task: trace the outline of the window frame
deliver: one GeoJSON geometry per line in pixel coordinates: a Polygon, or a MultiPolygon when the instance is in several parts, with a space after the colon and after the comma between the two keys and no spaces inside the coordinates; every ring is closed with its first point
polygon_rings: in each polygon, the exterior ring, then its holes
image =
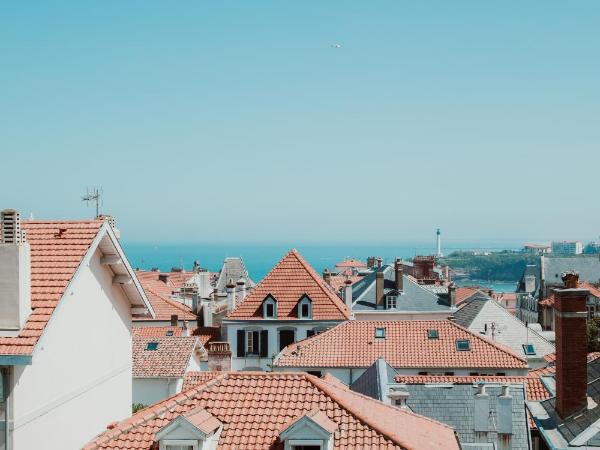
{"type": "Polygon", "coordinates": [[[439,330],[437,329],[428,329],[427,332],[427,336],[429,340],[439,339],[439,330]]]}
{"type": "Polygon", "coordinates": [[[198,440],[182,439],[164,439],[159,442],[159,450],[169,450],[168,447],[171,446],[191,446],[193,450],[200,450],[200,448],[198,440]]]}
{"type": "Polygon", "coordinates": [[[455,343],[455,347],[457,351],[469,351],[471,350],[470,341],[469,339],[457,339],[455,343]],[[467,344],[467,348],[460,348],[460,347],[462,343],[466,343],[467,344]]]}
{"type": "Polygon", "coordinates": [[[260,340],[261,342],[260,334],[261,330],[253,329],[245,330],[245,356],[260,356],[260,340]],[[250,341],[252,344],[252,351],[250,351],[250,341]],[[255,333],[257,337],[255,339],[255,333]],[[248,338],[251,337],[251,339],[248,338]]]}
{"type": "Polygon", "coordinates": [[[535,348],[534,344],[529,343],[527,344],[522,344],[522,347],[525,355],[528,356],[533,356],[537,354],[535,348]],[[529,351],[529,347],[531,347],[531,351],[529,351]]]}
{"type": "Polygon", "coordinates": [[[385,327],[376,327],[375,330],[375,338],[378,339],[385,339],[386,335],[386,331],[385,327]]]}
{"type": "Polygon", "coordinates": [[[159,342],[153,341],[147,342],[145,350],[146,351],[156,351],[158,350],[159,342]]]}
{"type": "Polygon", "coordinates": [[[386,296],[386,309],[393,309],[397,308],[397,302],[398,296],[396,295],[390,295],[386,296]],[[393,303],[393,305],[390,304],[393,303]]]}
{"type": "Polygon", "coordinates": [[[297,314],[299,319],[309,320],[312,319],[312,301],[309,296],[305,294],[301,298],[298,304],[298,311],[297,309],[298,314],[297,314]],[[305,306],[306,306],[308,310],[308,314],[304,315],[302,310],[304,305],[305,306]]]}
{"type": "Polygon", "coordinates": [[[270,320],[277,320],[277,302],[275,298],[270,294],[268,294],[263,301],[262,307],[262,311],[263,319],[270,320]],[[272,310],[273,314],[269,316],[268,312],[269,306],[272,306],[272,310]]]}

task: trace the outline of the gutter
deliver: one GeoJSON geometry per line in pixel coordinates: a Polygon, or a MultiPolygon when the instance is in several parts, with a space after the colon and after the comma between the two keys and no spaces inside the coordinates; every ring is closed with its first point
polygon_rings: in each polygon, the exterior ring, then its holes
{"type": "Polygon", "coordinates": [[[32,355],[0,355],[0,366],[19,366],[32,365],[32,355]]]}

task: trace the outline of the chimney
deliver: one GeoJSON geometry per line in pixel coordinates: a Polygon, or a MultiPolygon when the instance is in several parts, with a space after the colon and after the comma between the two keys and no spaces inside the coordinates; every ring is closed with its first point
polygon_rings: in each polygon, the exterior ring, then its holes
{"type": "Polygon", "coordinates": [[[376,261],[377,264],[377,268],[381,268],[383,264],[383,259],[380,257],[378,257],[376,261]]]}
{"type": "Polygon", "coordinates": [[[203,322],[205,327],[212,327],[213,325],[213,303],[215,302],[208,301],[204,301],[203,300],[202,305],[203,322]]]}
{"type": "Polygon", "coordinates": [[[207,353],[208,355],[208,371],[231,371],[231,358],[232,354],[230,350],[229,342],[218,342],[214,341],[208,343],[207,353]]]}
{"type": "Polygon", "coordinates": [[[456,307],[456,293],[457,287],[456,285],[453,281],[448,287],[449,300],[451,308],[452,307],[456,307]]]}
{"type": "Polygon", "coordinates": [[[586,323],[588,290],[578,288],[578,275],[574,273],[565,273],[562,278],[566,288],[555,291],[555,299],[554,308],[555,312],[556,354],[556,411],[563,419],[585,407],[587,403],[587,328],[586,323]]]}
{"type": "Polygon", "coordinates": [[[376,264],[376,258],[374,257],[368,257],[367,260],[367,267],[370,268],[374,268],[376,264]]]}
{"type": "Polygon", "coordinates": [[[325,268],[323,272],[323,278],[325,282],[329,285],[331,285],[331,274],[327,268],[325,268]]]}
{"type": "Polygon", "coordinates": [[[227,308],[228,312],[232,312],[236,305],[235,298],[235,286],[232,279],[229,279],[229,280],[226,286],[227,298],[227,308]]]}
{"type": "Polygon", "coordinates": [[[237,293],[236,298],[236,304],[238,304],[245,298],[246,294],[246,282],[244,278],[240,277],[237,282],[237,286],[236,289],[237,293]]]}
{"type": "Polygon", "coordinates": [[[403,264],[401,259],[398,257],[395,261],[395,289],[399,291],[403,291],[403,264]]]}
{"type": "Polygon", "coordinates": [[[187,320],[186,319],[183,323],[182,330],[182,336],[187,337],[191,336],[190,335],[189,325],[187,320]]]}
{"type": "Polygon", "coordinates": [[[376,303],[377,307],[382,308],[385,306],[384,297],[384,273],[383,271],[379,271],[377,272],[376,273],[376,303]]]}
{"type": "Polygon", "coordinates": [[[498,419],[497,424],[497,432],[503,434],[512,434],[512,397],[510,394],[510,385],[502,385],[502,394],[498,397],[497,414],[498,419]]]}
{"type": "Polygon", "coordinates": [[[160,281],[166,284],[168,283],[169,275],[170,274],[159,274],[158,278],[159,280],[160,281]]]}
{"type": "Polygon", "coordinates": [[[176,314],[171,315],[170,323],[171,321],[171,326],[174,327],[178,326],[178,316],[177,314],[176,314]]]}
{"type": "Polygon", "coordinates": [[[535,290],[535,276],[533,275],[528,275],[524,276],[525,292],[529,293],[533,293],[535,290]]]}
{"type": "Polygon", "coordinates": [[[446,281],[450,281],[450,274],[449,267],[448,265],[444,265],[443,268],[443,274],[444,278],[446,281]]]}
{"type": "Polygon", "coordinates": [[[348,277],[345,281],[344,288],[344,298],[346,306],[348,307],[351,312],[352,309],[353,299],[353,295],[352,282],[348,277]]]}
{"type": "Polygon", "coordinates": [[[483,432],[487,433],[489,430],[489,422],[488,424],[490,410],[489,407],[489,397],[486,392],[485,383],[479,383],[475,396],[474,405],[474,432],[483,432]]]}
{"type": "Polygon", "coordinates": [[[24,234],[21,228],[20,215],[16,210],[8,209],[0,212],[0,332],[5,331],[5,335],[16,335],[21,330],[31,313],[31,254],[30,245],[26,242],[24,234]]]}

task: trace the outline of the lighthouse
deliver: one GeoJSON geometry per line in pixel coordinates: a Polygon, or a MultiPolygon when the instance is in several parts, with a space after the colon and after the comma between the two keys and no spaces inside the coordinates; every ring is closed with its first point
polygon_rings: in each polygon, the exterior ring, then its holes
{"type": "Polygon", "coordinates": [[[436,257],[440,258],[443,257],[442,251],[441,248],[441,233],[439,228],[438,227],[436,234],[436,257]]]}

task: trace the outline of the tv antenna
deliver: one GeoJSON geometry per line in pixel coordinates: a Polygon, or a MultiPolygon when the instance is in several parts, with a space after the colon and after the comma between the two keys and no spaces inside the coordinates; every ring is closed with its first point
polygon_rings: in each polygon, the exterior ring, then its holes
{"type": "Polygon", "coordinates": [[[102,200],[103,192],[102,188],[99,189],[95,187],[91,188],[87,188],[86,195],[82,196],[82,201],[85,201],[88,207],[90,202],[95,203],[96,211],[96,218],[99,217],[99,206],[103,204],[102,200]]]}

